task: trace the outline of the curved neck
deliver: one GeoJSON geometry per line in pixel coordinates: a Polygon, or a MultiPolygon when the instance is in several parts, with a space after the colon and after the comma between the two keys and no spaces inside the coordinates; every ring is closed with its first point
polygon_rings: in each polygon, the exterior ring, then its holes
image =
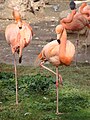
{"type": "Polygon", "coordinates": [[[64,23],[71,23],[75,14],[76,14],[76,10],[72,10],[72,11],[67,17],[62,19],[60,22],[61,24],[64,23]]]}
{"type": "Polygon", "coordinates": [[[62,35],[60,39],[61,40],[60,49],[60,53],[59,51],[60,55],[59,56],[61,61],[63,61],[64,56],[65,58],[66,52],[66,47],[67,35],[65,27],[62,34],[62,35]]]}

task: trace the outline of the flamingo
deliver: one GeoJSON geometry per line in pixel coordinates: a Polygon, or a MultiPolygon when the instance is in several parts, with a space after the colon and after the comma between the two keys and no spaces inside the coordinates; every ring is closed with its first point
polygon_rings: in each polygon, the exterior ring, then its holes
{"type": "Polygon", "coordinates": [[[40,60],[40,66],[47,70],[51,72],[55,75],[56,75],[56,94],[57,98],[56,109],[56,113],[59,114],[58,105],[58,91],[59,81],[62,85],[62,76],[59,74],[58,69],[59,65],[66,65],[66,66],[71,64],[72,61],[75,53],[75,47],[68,39],[67,41],[67,36],[66,29],[61,25],[57,25],[55,31],[56,29],[57,39],[57,40],[52,41],[44,46],[44,47],[40,53],[37,58],[37,61],[40,60]],[[56,72],[55,72],[49,68],[44,65],[44,64],[47,60],[49,62],[56,67],[56,72]]]}
{"type": "Polygon", "coordinates": [[[76,52],[75,65],[77,62],[77,51],[79,39],[79,31],[86,27],[90,28],[89,22],[81,13],[77,12],[76,11],[75,9],[73,10],[72,11],[67,17],[62,19],[61,21],[60,19],[60,24],[61,24],[67,29],[65,30],[77,31],[78,33],[78,37],[76,41],[76,52]]]}
{"type": "Polygon", "coordinates": [[[89,25],[89,21],[81,14],[82,13],[76,12],[76,10],[72,10],[72,11],[67,17],[62,19],[61,21],[60,19],[60,24],[61,24],[68,30],[77,31],[82,30],[85,26],[90,27],[89,25]]]}
{"type": "Polygon", "coordinates": [[[14,57],[14,62],[15,74],[16,90],[16,104],[18,104],[18,88],[17,83],[18,85],[17,80],[17,73],[16,62],[15,53],[18,53],[19,55],[19,63],[21,63],[22,59],[22,52],[23,48],[25,48],[30,43],[32,39],[33,33],[32,29],[30,25],[24,21],[22,21],[21,16],[18,9],[15,7],[13,10],[12,15],[13,13],[13,18],[15,19],[15,23],[12,23],[7,26],[5,31],[5,35],[7,43],[10,45],[12,53],[14,57]]]}
{"type": "MultiPolygon", "coordinates": [[[[79,7],[79,11],[89,22],[89,26],[88,24],[89,27],[87,28],[90,28],[90,6],[85,2],[83,2],[81,6],[79,7]]],[[[85,51],[85,55],[87,58],[87,39],[86,40],[85,51]]],[[[87,29],[86,35],[87,37],[89,33],[89,29],[87,29]]],[[[88,62],[87,59],[86,62],[88,62]]]]}

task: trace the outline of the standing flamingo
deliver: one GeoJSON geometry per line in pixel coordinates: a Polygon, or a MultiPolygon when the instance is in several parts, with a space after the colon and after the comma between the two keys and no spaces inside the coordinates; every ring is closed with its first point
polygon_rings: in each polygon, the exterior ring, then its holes
{"type": "Polygon", "coordinates": [[[31,26],[24,21],[22,21],[20,14],[17,8],[14,8],[13,12],[13,16],[15,20],[15,23],[12,23],[6,27],[5,34],[6,39],[7,43],[11,46],[12,53],[14,57],[14,61],[15,73],[16,89],[16,104],[18,104],[18,88],[17,83],[18,85],[17,80],[17,73],[16,64],[15,53],[16,51],[19,55],[19,63],[21,63],[22,59],[22,52],[23,48],[27,46],[30,42],[32,40],[32,36],[33,34],[31,26]]]}
{"type": "Polygon", "coordinates": [[[66,30],[68,30],[77,31],[78,33],[78,37],[76,41],[76,54],[75,65],[77,62],[77,52],[79,37],[79,31],[86,27],[90,28],[89,22],[81,13],[77,12],[75,11],[77,10],[72,10],[72,11],[67,17],[62,19],[61,21],[60,19],[60,24],[62,24],[66,30]]]}
{"type": "Polygon", "coordinates": [[[58,25],[56,28],[57,40],[55,40],[45,45],[40,54],[39,54],[37,59],[41,61],[40,64],[40,66],[56,75],[56,86],[57,100],[57,104],[56,113],[59,114],[58,105],[58,85],[60,84],[58,84],[60,80],[61,85],[62,83],[62,77],[58,72],[58,66],[61,65],[70,65],[75,53],[75,48],[73,44],[68,40],[67,39],[67,35],[66,30],[62,25],[58,25]],[[56,72],[53,71],[49,68],[45,66],[44,67],[44,63],[47,61],[48,61],[54,65],[55,67],[56,65],[56,72]]]}
{"type": "MultiPolygon", "coordinates": [[[[90,5],[89,5],[85,2],[84,1],[80,7],[79,6],[79,11],[89,22],[88,28],[90,28],[90,5]]],[[[85,51],[85,57],[87,57],[87,40],[86,38],[85,51]]],[[[89,33],[89,29],[87,29],[86,34],[87,37],[89,33]]],[[[88,62],[87,59],[86,62],[88,62]]]]}

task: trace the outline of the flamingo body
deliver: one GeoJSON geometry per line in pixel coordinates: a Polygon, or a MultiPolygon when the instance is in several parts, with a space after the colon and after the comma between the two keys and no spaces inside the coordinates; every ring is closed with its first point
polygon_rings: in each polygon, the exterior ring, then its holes
{"type": "Polygon", "coordinates": [[[68,15],[67,18],[63,18],[60,22],[67,30],[77,31],[81,30],[86,26],[88,26],[88,22],[89,23],[87,19],[80,13],[76,13],[76,14],[73,13],[71,14],[72,16],[68,15]],[[72,14],[73,14],[74,15],[72,15],[72,14]]]}
{"type": "Polygon", "coordinates": [[[19,29],[18,24],[13,23],[7,26],[7,27],[5,31],[5,35],[7,42],[11,47],[13,55],[15,52],[21,51],[20,52],[20,56],[22,56],[22,52],[23,48],[27,46],[30,42],[32,39],[32,29],[27,23],[23,22],[22,23],[22,29],[19,29]]]}
{"type": "Polygon", "coordinates": [[[73,58],[75,52],[75,48],[73,44],[69,41],[67,40],[66,46],[66,50],[65,57],[64,56],[63,60],[60,60],[59,56],[60,52],[60,46],[62,45],[58,45],[60,44],[56,41],[58,40],[55,40],[45,45],[41,52],[39,56],[41,57],[39,57],[41,61],[42,60],[48,61],[53,64],[53,65],[58,66],[61,64],[69,65],[71,62],[73,58]]]}
{"type": "Polygon", "coordinates": [[[25,47],[29,44],[32,39],[32,33],[30,28],[24,24],[22,25],[22,29],[21,30],[19,29],[17,24],[11,24],[7,26],[5,33],[6,38],[8,45],[9,43],[12,47],[13,48],[15,49],[17,47],[21,47],[19,46],[25,47]]]}

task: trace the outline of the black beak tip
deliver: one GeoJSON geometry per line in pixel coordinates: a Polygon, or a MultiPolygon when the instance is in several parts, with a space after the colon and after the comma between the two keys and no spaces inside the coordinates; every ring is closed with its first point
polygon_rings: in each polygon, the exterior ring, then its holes
{"type": "Polygon", "coordinates": [[[57,40],[57,41],[60,45],[61,41],[58,39],[57,40]]]}

